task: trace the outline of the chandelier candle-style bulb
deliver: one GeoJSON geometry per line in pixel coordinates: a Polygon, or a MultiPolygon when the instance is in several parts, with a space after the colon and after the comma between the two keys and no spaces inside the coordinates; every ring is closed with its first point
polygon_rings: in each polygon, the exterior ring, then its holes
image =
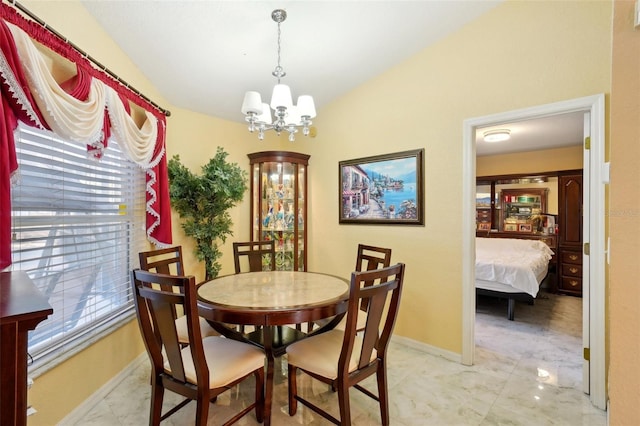
{"type": "Polygon", "coordinates": [[[275,130],[278,135],[283,131],[289,132],[289,140],[293,142],[298,129],[302,128],[302,133],[306,136],[310,135],[309,127],[312,123],[311,119],[316,117],[315,103],[310,95],[298,96],[297,105],[293,104],[291,89],[280,81],[286,74],[280,63],[281,41],[281,35],[280,24],[286,20],[287,12],[281,9],[275,9],[271,15],[271,19],[278,24],[277,41],[277,65],[272,73],[277,79],[277,84],[274,86],[270,104],[262,102],[261,95],[255,91],[246,92],[241,110],[249,124],[248,128],[250,132],[258,131],[258,139],[263,141],[265,131],[275,130]]]}

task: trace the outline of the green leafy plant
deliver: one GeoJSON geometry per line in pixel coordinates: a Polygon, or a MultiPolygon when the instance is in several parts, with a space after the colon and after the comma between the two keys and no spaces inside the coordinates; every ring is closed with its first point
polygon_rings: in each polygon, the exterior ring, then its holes
{"type": "Polygon", "coordinates": [[[228,210],[242,200],[247,188],[247,173],[235,163],[229,163],[225,160],[228,155],[222,148],[218,147],[215,157],[202,167],[200,175],[195,175],[186,167],[180,163],[178,154],[168,161],[168,170],[172,208],[177,211],[182,219],[182,228],[187,236],[193,237],[196,243],[195,253],[198,260],[205,262],[206,280],[216,278],[221,267],[218,261],[222,254],[218,247],[219,242],[224,243],[228,235],[233,235],[232,228],[233,224],[228,210]]]}

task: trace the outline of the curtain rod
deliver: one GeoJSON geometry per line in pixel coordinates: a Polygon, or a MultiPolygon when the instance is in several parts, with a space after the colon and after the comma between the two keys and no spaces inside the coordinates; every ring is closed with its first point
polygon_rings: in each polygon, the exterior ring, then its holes
{"type": "Polygon", "coordinates": [[[57,31],[48,25],[41,19],[21,4],[14,0],[10,0],[9,3],[27,15],[45,29],[67,43],[75,50],[95,65],[129,90],[133,92],[166,116],[169,117],[171,112],[161,107],[121,78],[112,71],[77,46],[57,31]]]}

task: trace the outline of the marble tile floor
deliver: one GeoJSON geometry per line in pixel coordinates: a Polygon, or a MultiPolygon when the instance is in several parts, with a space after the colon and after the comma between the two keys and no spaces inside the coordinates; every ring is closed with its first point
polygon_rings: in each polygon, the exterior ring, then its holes
{"type": "MultiPolygon", "coordinates": [[[[390,345],[388,372],[390,399],[391,424],[401,426],[432,425],[606,425],[606,413],[593,407],[588,398],[581,390],[581,298],[544,293],[538,298],[533,306],[517,302],[514,322],[506,319],[506,301],[481,297],[477,300],[475,366],[465,366],[396,341],[390,345]]],[[[145,359],[131,376],[125,379],[76,424],[84,426],[141,425],[148,424],[150,388],[148,378],[148,365],[145,359]]],[[[287,412],[286,358],[277,362],[272,425],[329,425],[328,421],[299,404],[298,413],[291,418],[287,412]]],[[[220,425],[251,398],[253,384],[251,380],[223,394],[211,408],[208,425],[220,425]]],[[[359,426],[380,424],[378,404],[356,390],[351,390],[352,425],[359,426]]],[[[337,397],[327,386],[304,375],[299,378],[299,388],[308,397],[337,416],[337,397]]],[[[191,403],[165,421],[163,425],[193,425],[195,403],[191,403]]],[[[238,421],[238,425],[258,425],[253,412],[238,421]]],[[[165,395],[166,408],[181,400],[168,390],[165,395]]],[[[375,389],[375,380],[365,382],[370,389],[375,389]]]]}

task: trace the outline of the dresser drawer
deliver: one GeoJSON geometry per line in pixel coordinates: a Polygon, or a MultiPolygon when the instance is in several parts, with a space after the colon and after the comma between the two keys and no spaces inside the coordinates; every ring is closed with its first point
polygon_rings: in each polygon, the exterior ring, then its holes
{"type": "Polygon", "coordinates": [[[548,246],[553,250],[555,251],[556,243],[556,241],[555,236],[544,236],[539,238],[539,240],[544,243],[548,246]]]}
{"type": "Polygon", "coordinates": [[[577,264],[580,265],[582,264],[582,255],[580,251],[574,251],[562,250],[561,253],[561,263],[577,264]]]}
{"type": "Polygon", "coordinates": [[[489,210],[477,210],[477,214],[478,218],[490,218],[491,214],[491,211],[489,210]]]}
{"type": "Polygon", "coordinates": [[[577,293],[582,294],[582,282],[581,278],[569,277],[562,277],[560,285],[560,289],[567,292],[577,293]]]}
{"type": "Polygon", "coordinates": [[[581,278],[582,276],[582,265],[579,265],[567,263],[563,263],[562,266],[562,276],[565,277],[574,277],[581,278]]]}

